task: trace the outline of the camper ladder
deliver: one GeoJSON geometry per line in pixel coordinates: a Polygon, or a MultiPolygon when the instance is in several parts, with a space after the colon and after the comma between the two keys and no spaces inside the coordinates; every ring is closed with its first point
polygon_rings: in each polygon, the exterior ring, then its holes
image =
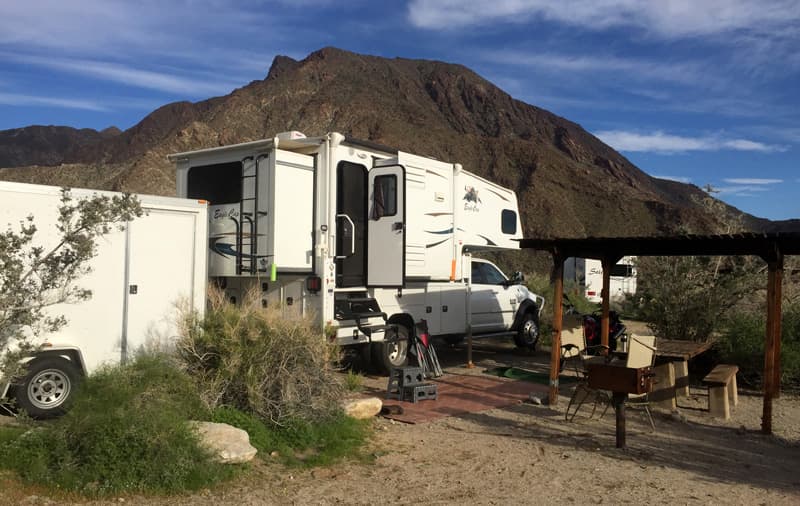
{"type": "Polygon", "coordinates": [[[258,160],[254,160],[251,155],[241,160],[241,180],[240,225],[237,235],[237,251],[236,274],[256,274],[257,243],[258,225],[258,160]]]}

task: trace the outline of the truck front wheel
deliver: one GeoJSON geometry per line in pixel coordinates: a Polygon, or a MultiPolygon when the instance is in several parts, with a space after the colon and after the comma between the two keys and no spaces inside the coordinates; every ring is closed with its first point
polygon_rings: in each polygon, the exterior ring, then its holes
{"type": "Polygon", "coordinates": [[[27,373],[20,383],[14,387],[14,395],[18,406],[27,412],[32,418],[41,419],[56,417],[65,413],[74,394],[80,377],[80,373],[76,366],[69,360],[59,357],[43,357],[32,360],[27,366],[27,373]]]}
{"type": "Polygon", "coordinates": [[[530,312],[526,312],[522,320],[517,333],[514,338],[515,344],[521,348],[526,348],[532,351],[535,349],[539,339],[539,324],[535,314],[530,312]]]}
{"type": "Polygon", "coordinates": [[[382,373],[389,374],[392,368],[405,367],[408,363],[408,352],[410,331],[403,325],[397,325],[397,340],[372,343],[373,363],[382,373]]]}

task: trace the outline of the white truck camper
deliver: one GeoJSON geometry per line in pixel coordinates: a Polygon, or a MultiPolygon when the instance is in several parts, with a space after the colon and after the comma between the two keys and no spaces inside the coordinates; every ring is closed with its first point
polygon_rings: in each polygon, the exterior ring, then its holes
{"type": "Polygon", "coordinates": [[[178,197],[209,200],[209,277],[235,302],[255,288],[263,305],[295,306],[300,312],[317,317],[331,342],[365,353],[383,371],[407,364],[408,339],[420,320],[426,320],[429,334],[460,340],[470,327],[474,335],[510,335],[519,346],[534,347],[538,339],[538,317],[545,301],[520,284],[521,274],[509,279],[493,264],[470,256],[481,249],[517,249],[522,230],[515,193],[466,171],[459,165],[411,154],[335,133],[309,138],[298,132],[287,132],[265,140],[169,155],[176,167],[178,197]]]}
{"type": "MultiPolygon", "coordinates": [[[[565,279],[574,282],[590,302],[597,303],[602,302],[601,293],[603,283],[602,278],[603,274],[602,263],[599,259],[577,258],[571,257],[566,260],[564,266],[564,273],[565,279]]],[[[636,287],[637,275],[635,265],[635,257],[627,256],[611,267],[609,288],[611,300],[619,300],[636,293],[636,287]]]]}
{"type": "MultiPolygon", "coordinates": [[[[27,375],[15,385],[0,385],[0,397],[11,396],[32,416],[43,418],[61,414],[79,379],[95,370],[100,364],[123,362],[139,350],[168,346],[176,334],[178,303],[186,303],[202,314],[205,308],[207,277],[207,203],[195,200],[139,195],[139,199],[146,214],[128,223],[123,231],[115,230],[96,239],[97,254],[90,262],[91,272],[76,282],[78,286],[91,290],[92,298],[76,303],[61,303],[48,308],[48,314],[65,316],[68,323],[58,331],[40,338],[41,350],[27,363],[27,375]]],[[[37,243],[43,246],[54,245],[58,237],[55,226],[60,198],[60,187],[0,182],[0,227],[16,229],[27,216],[33,215],[37,230],[37,243]]],[[[110,192],[72,189],[73,198],[87,198],[96,194],[113,196],[110,192]]]]}

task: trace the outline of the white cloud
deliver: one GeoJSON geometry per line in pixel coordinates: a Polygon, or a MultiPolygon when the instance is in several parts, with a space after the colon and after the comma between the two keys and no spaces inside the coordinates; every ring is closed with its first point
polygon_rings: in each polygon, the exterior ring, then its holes
{"type": "Polygon", "coordinates": [[[29,55],[10,55],[0,54],[6,60],[13,61],[86,76],[136,87],[192,96],[205,97],[209,95],[227,93],[242,84],[239,80],[219,79],[215,76],[202,75],[180,76],[148,70],[135,68],[122,64],[104,61],[50,57],[44,57],[29,55]]]}
{"type": "Polygon", "coordinates": [[[780,179],[752,178],[724,178],[723,181],[730,184],[739,185],[766,185],[782,183],[784,180],[780,179]]]}
{"type": "Polygon", "coordinates": [[[6,93],[0,92],[0,104],[14,106],[21,106],[25,107],[38,106],[47,106],[71,109],[105,112],[111,110],[106,106],[97,102],[89,100],[37,96],[31,95],[12,93],[6,93]]]}
{"type": "MultiPolygon", "coordinates": [[[[626,81],[656,81],[695,86],[700,85],[723,87],[728,81],[708,72],[708,64],[701,62],[688,62],[674,63],[666,61],[650,61],[631,58],[623,58],[611,55],[584,55],[524,52],[520,51],[491,51],[482,53],[483,60],[510,65],[531,67],[543,72],[556,73],[562,76],[587,73],[594,74],[613,75],[624,74],[626,81]]],[[[662,91],[655,98],[661,98],[665,96],[662,91]]]]}
{"type": "Polygon", "coordinates": [[[556,3],[549,0],[494,0],[489,7],[483,0],[412,0],[408,7],[408,18],[414,26],[430,29],[451,29],[500,23],[528,22],[532,20],[545,20],[595,30],[622,27],[635,27],[666,38],[672,38],[701,35],[714,35],[743,30],[763,34],[797,23],[800,18],[800,3],[793,0],[705,0],[698,2],[679,0],[644,1],[638,0],[562,0],[556,3]]]}
{"type": "Polygon", "coordinates": [[[683,183],[687,183],[685,184],[691,183],[691,179],[688,177],[681,176],[659,175],[652,175],[652,177],[656,178],[683,183]]]}
{"type": "Polygon", "coordinates": [[[672,153],[692,151],[718,151],[723,150],[769,152],[778,152],[787,150],[784,146],[770,145],[744,139],[726,139],[719,136],[690,137],[673,135],[658,131],[647,134],[636,132],[613,130],[595,132],[595,135],[607,144],[620,151],[639,152],[672,153]]]}
{"type": "Polygon", "coordinates": [[[721,195],[741,197],[751,197],[764,192],[769,191],[767,187],[755,185],[735,185],[737,186],[717,187],[714,188],[714,192],[721,195]]]}

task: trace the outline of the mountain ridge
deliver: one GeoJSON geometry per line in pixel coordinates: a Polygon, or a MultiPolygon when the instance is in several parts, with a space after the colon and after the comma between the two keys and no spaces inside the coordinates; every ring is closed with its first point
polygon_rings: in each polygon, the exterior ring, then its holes
{"type": "Polygon", "coordinates": [[[526,236],[563,237],[652,235],[690,231],[699,233],[719,231],[725,221],[742,215],[746,230],[764,230],[776,224],[741,213],[728,206],[723,217],[708,212],[700,202],[707,195],[695,186],[653,178],[574,122],[518,100],[463,65],[435,61],[369,56],[326,46],[299,61],[286,56],[276,56],[264,79],[250,82],[227,95],[196,102],[175,102],[156,109],[127,131],[90,141],[75,142],[49,165],[31,157],[29,166],[0,169],[0,179],[5,179],[170,195],[175,193],[173,167],[165,160],[168,154],[272,137],[280,131],[298,130],[312,136],[335,130],[350,136],[389,145],[405,151],[462,164],[468,170],[517,191],[526,236]]]}

